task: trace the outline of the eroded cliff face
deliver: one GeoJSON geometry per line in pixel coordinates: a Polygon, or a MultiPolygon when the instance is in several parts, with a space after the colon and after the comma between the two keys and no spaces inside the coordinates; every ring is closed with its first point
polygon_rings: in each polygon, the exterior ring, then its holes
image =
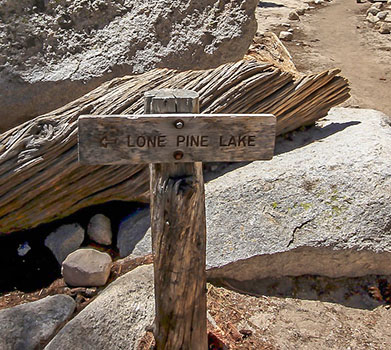
{"type": "Polygon", "coordinates": [[[182,70],[211,68],[230,61],[236,61],[244,56],[256,31],[255,11],[257,0],[190,0],[186,1],[152,0],[78,0],[2,0],[0,4],[0,85],[1,91],[0,102],[3,107],[0,113],[0,133],[24,121],[58,107],[86,93],[108,79],[127,74],[141,73],[156,67],[167,67],[182,70]]]}

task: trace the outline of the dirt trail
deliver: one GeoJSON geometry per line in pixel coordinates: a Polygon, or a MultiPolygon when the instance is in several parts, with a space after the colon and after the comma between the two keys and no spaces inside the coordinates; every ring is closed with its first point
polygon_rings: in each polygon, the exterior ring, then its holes
{"type": "Polygon", "coordinates": [[[359,4],[352,0],[336,0],[324,7],[302,16],[299,23],[290,22],[294,29],[294,41],[286,44],[299,70],[305,72],[314,72],[338,66],[342,71],[342,75],[349,79],[352,90],[352,97],[344,106],[356,106],[362,108],[371,108],[379,110],[391,116],[391,35],[381,35],[365,21],[365,11],[370,5],[369,3],[359,4]]]}

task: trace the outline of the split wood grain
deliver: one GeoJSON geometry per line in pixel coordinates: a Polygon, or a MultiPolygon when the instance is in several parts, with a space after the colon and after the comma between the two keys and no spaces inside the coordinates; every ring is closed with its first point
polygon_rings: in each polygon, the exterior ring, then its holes
{"type": "MultiPolygon", "coordinates": [[[[227,114],[223,115],[191,114],[177,114],[173,117],[158,115],[108,116],[87,115],[79,117],[79,161],[84,164],[94,165],[111,164],[127,164],[189,162],[222,162],[268,160],[273,157],[275,140],[275,117],[271,115],[249,115],[227,114]]],[[[180,111],[188,106],[177,106],[180,111]]]]}
{"type": "Polygon", "coordinates": [[[85,207],[115,200],[149,202],[149,181],[148,168],[144,165],[124,165],[80,166],[78,162],[77,145],[77,119],[84,114],[144,114],[144,93],[152,89],[175,88],[195,90],[200,96],[200,111],[207,114],[228,113],[258,114],[263,113],[275,114],[277,121],[277,135],[311,123],[327,114],[329,109],[349,98],[349,87],[345,78],[338,76],[339,70],[335,69],[323,73],[297,77],[296,73],[284,72],[269,63],[246,59],[235,63],[228,63],[211,70],[178,72],[168,69],[156,69],[140,75],[117,78],[104,84],[82,97],[50,113],[36,118],[0,135],[0,234],[26,229],[69,215],[85,207]]]}
{"type": "MultiPolygon", "coordinates": [[[[150,164],[151,223],[152,243],[154,262],[155,298],[155,337],[157,350],[181,349],[186,350],[207,350],[206,277],[206,230],[204,185],[201,162],[194,163],[172,163],[150,164]]],[[[192,92],[181,91],[149,92],[145,98],[146,112],[159,113],[198,113],[198,97],[192,92]]]]}

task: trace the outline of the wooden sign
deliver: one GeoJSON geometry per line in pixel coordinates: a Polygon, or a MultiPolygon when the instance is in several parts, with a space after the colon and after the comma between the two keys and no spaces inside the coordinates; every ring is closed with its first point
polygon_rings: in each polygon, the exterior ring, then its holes
{"type": "Polygon", "coordinates": [[[110,116],[98,115],[80,116],[79,121],[79,161],[84,164],[118,164],[141,163],[169,163],[205,161],[213,162],[222,161],[241,161],[268,160],[272,158],[274,150],[276,120],[273,115],[263,114],[244,115],[232,114],[217,115],[197,114],[150,114],[148,115],[118,115],[110,116]]]}
{"type": "Polygon", "coordinates": [[[113,164],[150,163],[150,192],[152,247],[154,259],[155,299],[155,314],[154,336],[157,350],[177,349],[190,350],[204,350],[208,349],[206,298],[206,227],[204,186],[202,161],[238,161],[267,160],[272,158],[274,151],[275,129],[276,119],[271,115],[199,115],[199,97],[196,92],[185,90],[158,90],[145,93],[144,108],[145,115],[119,116],[80,116],[79,121],[79,162],[86,164],[113,164]]]}

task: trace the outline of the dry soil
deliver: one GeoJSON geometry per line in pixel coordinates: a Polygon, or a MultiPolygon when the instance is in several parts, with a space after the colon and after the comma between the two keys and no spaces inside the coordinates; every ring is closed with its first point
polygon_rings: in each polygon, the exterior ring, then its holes
{"type": "Polygon", "coordinates": [[[308,7],[304,1],[294,0],[277,0],[272,3],[265,2],[262,8],[262,1],[257,14],[260,31],[272,30],[279,34],[280,30],[287,30],[281,24],[285,23],[290,24],[294,34],[292,41],[285,43],[299,71],[306,73],[312,73],[332,68],[341,68],[341,74],[349,80],[351,87],[351,97],[343,106],[377,109],[391,117],[391,34],[380,34],[372,25],[365,21],[365,12],[371,6],[371,2],[358,3],[353,0],[335,0],[316,6],[301,16],[299,21],[288,20],[289,11],[308,7]]]}

